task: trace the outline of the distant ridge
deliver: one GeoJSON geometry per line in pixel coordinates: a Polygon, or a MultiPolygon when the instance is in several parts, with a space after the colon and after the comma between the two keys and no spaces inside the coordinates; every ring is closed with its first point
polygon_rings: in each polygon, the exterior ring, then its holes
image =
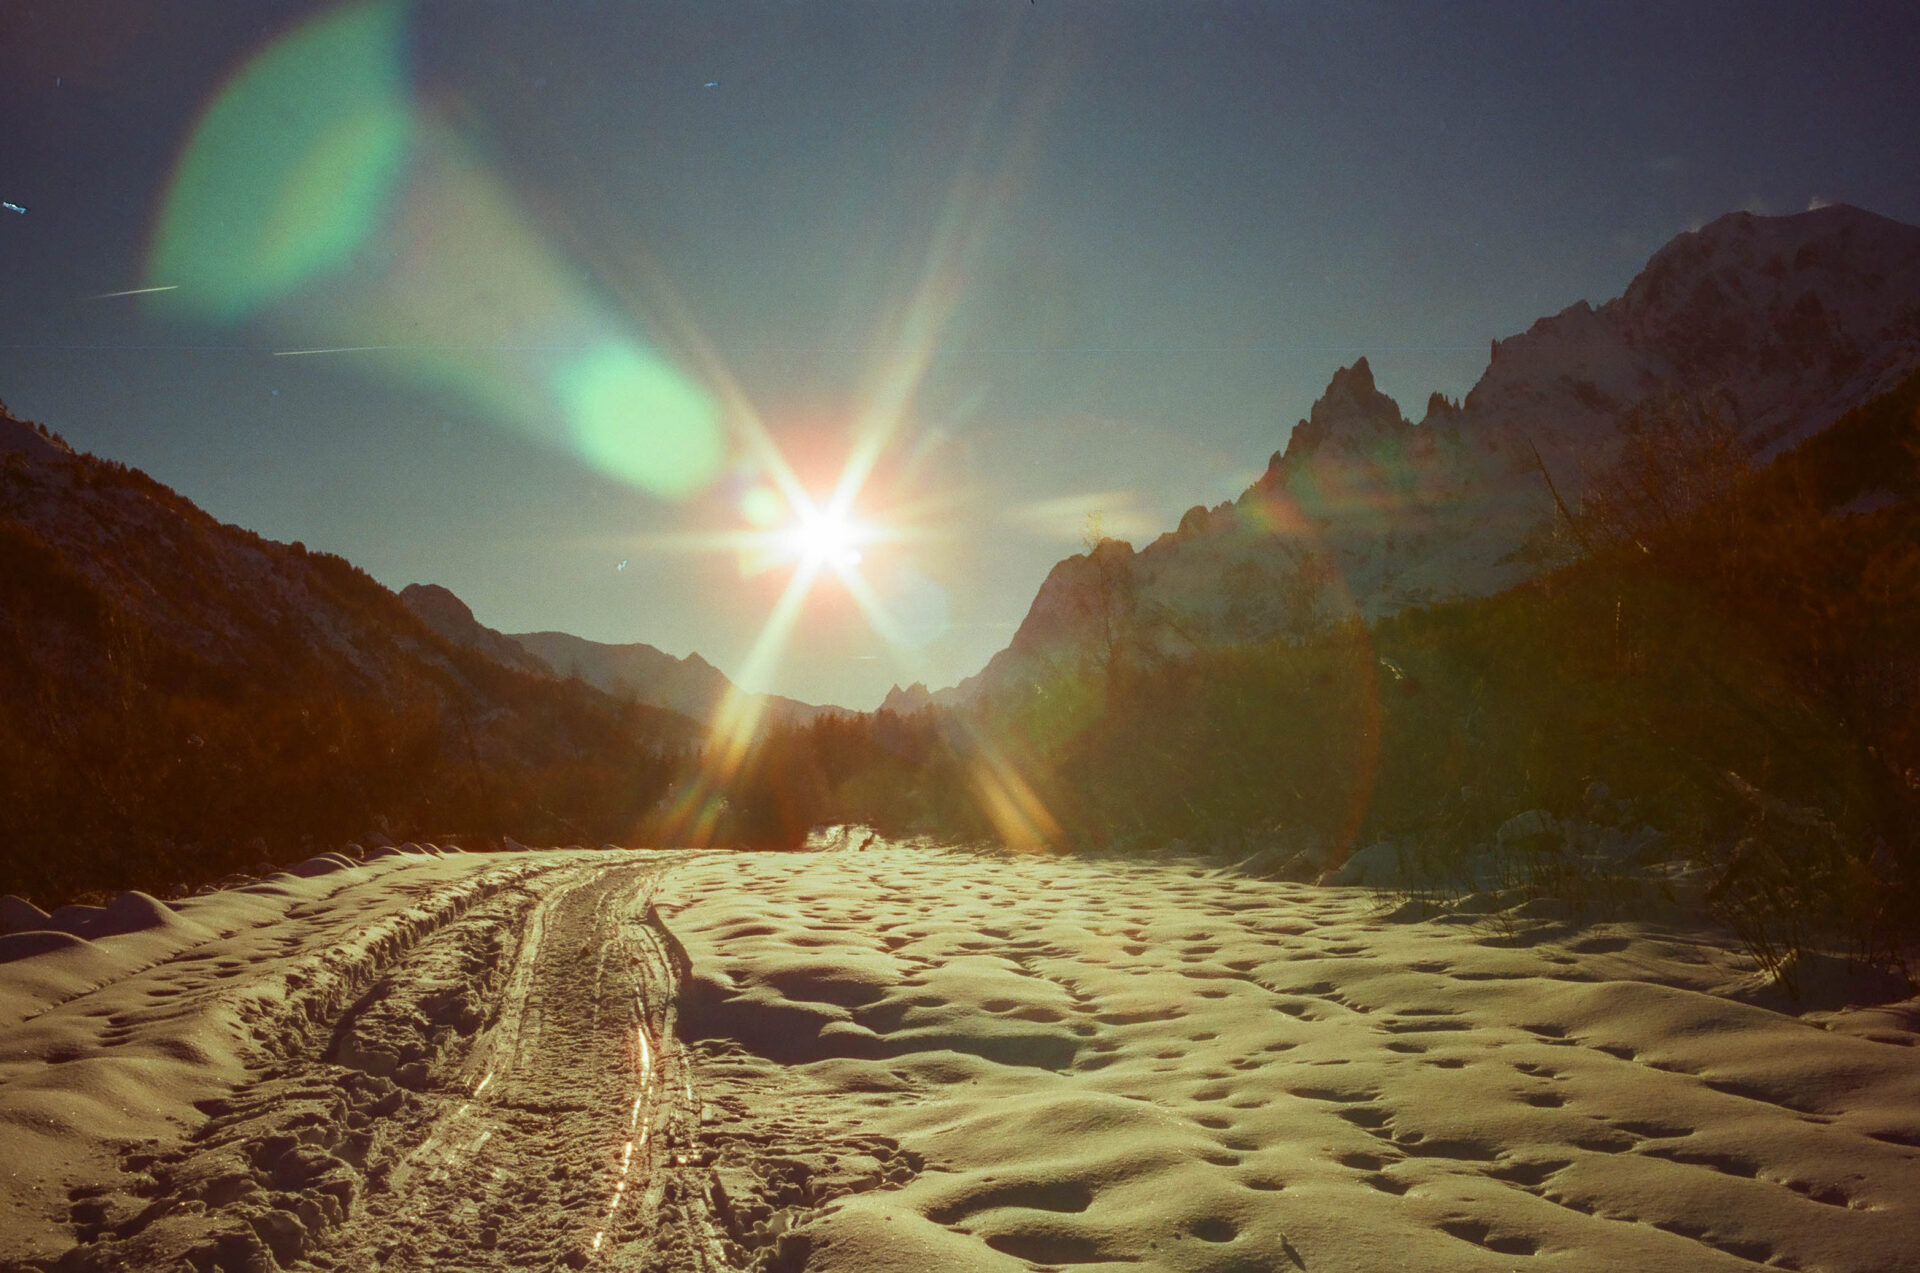
{"type": "MultiPolygon", "coordinates": [[[[669,708],[708,722],[726,695],[736,690],[731,680],[696,653],[679,659],[645,643],[611,644],[592,641],[559,631],[513,634],[508,638],[564,676],[577,676],[589,684],[614,695],[669,708]]],[[[778,695],[750,695],[764,702],[769,722],[800,725],[816,717],[844,711],[829,705],[814,705],[778,695]]]]}
{"type": "MultiPolygon", "coordinates": [[[[479,623],[463,600],[440,585],[410,584],[399,593],[401,600],[425,623],[444,638],[507,665],[545,677],[575,678],[616,697],[673,711],[703,722],[710,722],[721,703],[735,688],[726,676],[695,653],[680,659],[644,643],[606,644],[555,631],[507,635],[479,623]]],[[[763,701],[769,721],[798,724],[841,709],[813,705],[780,696],[755,696],[763,701]]]]}
{"type": "Polygon", "coordinates": [[[479,623],[468,606],[451,591],[438,585],[410,584],[399,592],[400,599],[428,626],[448,640],[484,654],[500,663],[542,676],[554,676],[550,665],[515,641],[479,623]]]}

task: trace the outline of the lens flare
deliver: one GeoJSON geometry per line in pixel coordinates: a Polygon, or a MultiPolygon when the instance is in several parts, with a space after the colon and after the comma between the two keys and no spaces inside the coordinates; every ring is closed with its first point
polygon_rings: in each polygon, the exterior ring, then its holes
{"type": "MultiPolygon", "coordinates": [[[[405,4],[379,0],[345,5],[295,27],[247,62],[203,112],[179,159],[153,233],[140,299],[157,314],[200,323],[253,326],[272,335],[282,357],[328,357],[415,388],[456,395],[503,426],[574,457],[600,474],[666,500],[691,500],[730,470],[756,475],[737,508],[747,528],[725,538],[759,569],[792,568],[736,679],[761,685],[779,659],[815,585],[836,582],[917,680],[914,654],[948,629],[945,590],[898,559],[901,522],[872,512],[873,475],[898,448],[991,224],[1016,187],[1013,159],[996,172],[975,165],[996,86],[982,103],[968,154],[936,219],[923,268],[879,326],[894,335],[891,354],[868,368],[851,415],[847,461],[824,497],[806,489],[733,376],[663,283],[651,306],[610,300],[640,252],[611,253],[593,278],[541,233],[512,190],[442,116],[421,107],[410,83],[405,4]]],[[[678,796],[677,821],[696,842],[713,828],[759,726],[765,699],[736,693],[719,707],[702,771],[678,796]]],[[[979,793],[1011,840],[1036,844],[1058,837],[1058,826],[1011,765],[996,761],[983,768],[979,793]]],[[[1035,153],[1032,120],[1016,131],[1015,155],[1035,153]]]]}
{"type": "Polygon", "coordinates": [[[403,13],[396,3],[358,5],[314,19],[249,63],[202,116],[172,182],[156,235],[148,281],[178,283],[181,293],[156,307],[223,322],[248,317],[316,278],[345,267],[367,246],[390,209],[402,178],[412,131],[402,58],[403,13]]]}
{"type": "Polygon", "coordinates": [[[718,410],[712,399],[657,357],[625,344],[609,342],[567,365],[558,376],[558,388],[577,452],[608,475],[667,497],[682,498],[706,487],[725,461],[718,410]]]}
{"type": "Polygon", "coordinates": [[[291,345],[281,356],[329,354],[410,385],[454,394],[538,443],[566,451],[605,476],[665,499],[682,500],[706,488],[726,466],[729,429],[719,399],[639,336],[632,319],[614,311],[531,225],[512,192],[447,127],[417,106],[406,81],[404,9],[379,2],[341,9],[297,28],[250,61],[203,114],[181,157],[157,226],[147,268],[153,312],[200,322],[261,324],[291,345]]]}
{"type": "Polygon", "coordinates": [[[740,512],[748,522],[763,529],[774,526],[783,519],[783,506],[779,494],[769,487],[763,485],[751,488],[741,497],[740,512]]]}
{"type": "Polygon", "coordinates": [[[980,740],[976,739],[977,754],[973,774],[976,798],[982,811],[1004,843],[1011,849],[1021,852],[1041,852],[1060,846],[1064,840],[1064,831],[1031,787],[1014,768],[980,740]]]}

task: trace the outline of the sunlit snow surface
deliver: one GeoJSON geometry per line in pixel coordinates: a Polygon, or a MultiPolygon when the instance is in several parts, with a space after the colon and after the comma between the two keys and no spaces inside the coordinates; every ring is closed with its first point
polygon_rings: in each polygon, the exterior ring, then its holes
{"type": "Polygon", "coordinates": [[[1019,1270],[1025,1261],[1191,1270],[1511,1269],[1517,1262],[1553,1269],[1734,1270],[1768,1260],[1799,1268],[1884,1270],[1920,1267],[1911,1239],[1920,1231],[1920,1073],[1910,1029],[1887,1029],[1888,1014],[1842,1013],[1826,1028],[1712,993],[1741,983],[1740,960],[1721,939],[1628,924],[1586,929],[1387,919],[1378,895],[1252,879],[1209,865],[884,850],[705,859],[673,874],[662,901],[690,952],[710,1048],[745,1048],[706,1100],[733,1111],[744,1144],[777,1119],[828,1138],[855,1128],[896,1138],[929,1162],[909,1184],[835,1202],[812,1220],[813,1269],[1019,1270]]]}
{"type": "Polygon", "coordinates": [[[384,1090],[350,1116],[370,1150],[340,1154],[308,1193],[273,1177],[285,1205],[333,1197],[304,1250],[350,1261],[384,1248],[387,1267],[705,1267],[807,1255],[807,1270],[997,1270],[1106,1261],[1164,1270],[1623,1269],[1685,1271],[1778,1267],[1885,1272],[1920,1267],[1920,1004],[1793,1013],[1761,991],[1729,940],[1676,923],[1569,925],[1456,911],[1421,920],[1378,893],[1252,879],[1215,860],[1106,861],[890,845],[803,854],[518,853],[333,862],[171,906],[130,894],[92,922],[101,936],[9,938],[0,972],[0,1261],[55,1258],[104,1216],[156,1236],[199,1233],[243,1212],[284,1237],[254,1186],[228,1185],[221,1127],[276,1117],[272,1096],[293,1082],[289,1110],[384,1090]],[[379,1079],[411,1025],[423,1003],[466,1034],[437,1036],[419,1070],[379,1079]],[[653,951],[678,970],[677,1028],[655,982],[621,980],[653,951]]]}

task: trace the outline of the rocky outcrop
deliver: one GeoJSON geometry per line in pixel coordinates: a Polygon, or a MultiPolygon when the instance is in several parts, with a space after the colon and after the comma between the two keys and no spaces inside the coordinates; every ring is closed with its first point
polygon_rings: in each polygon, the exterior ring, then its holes
{"type": "MultiPolygon", "coordinates": [[[[904,688],[896,684],[892,686],[877,710],[881,712],[892,712],[903,716],[924,710],[936,704],[936,698],[924,682],[916,682],[904,688]]],[[[951,690],[944,692],[951,696],[951,690]]]]}

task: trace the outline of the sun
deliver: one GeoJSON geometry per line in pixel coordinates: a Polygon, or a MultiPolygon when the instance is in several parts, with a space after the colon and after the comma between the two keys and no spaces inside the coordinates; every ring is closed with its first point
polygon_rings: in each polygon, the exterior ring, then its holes
{"type": "Polygon", "coordinates": [[[804,504],[795,508],[793,522],[777,533],[781,547],[807,571],[830,568],[838,572],[849,572],[862,561],[862,548],[882,537],[878,529],[856,519],[848,511],[831,506],[821,507],[804,504]]]}

